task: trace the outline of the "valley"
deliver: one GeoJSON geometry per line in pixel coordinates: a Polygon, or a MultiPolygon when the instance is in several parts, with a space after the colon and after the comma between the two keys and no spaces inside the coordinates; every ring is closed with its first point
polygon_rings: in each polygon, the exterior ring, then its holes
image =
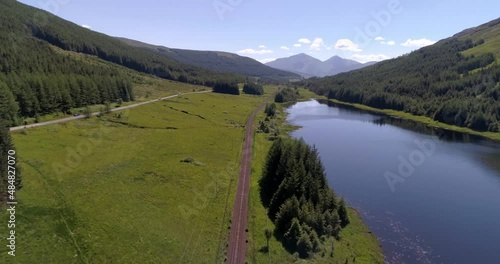
{"type": "Polygon", "coordinates": [[[475,7],[463,2],[362,1],[358,4],[320,0],[313,4],[252,1],[177,2],[131,2],[0,0],[0,222],[0,237],[6,244],[0,248],[0,263],[222,263],[226,264],[291,263],[418,263],[499,263],[500,255],[497,249],[500,189],[500,21],[497,2],[488,0],[475,7]]]}

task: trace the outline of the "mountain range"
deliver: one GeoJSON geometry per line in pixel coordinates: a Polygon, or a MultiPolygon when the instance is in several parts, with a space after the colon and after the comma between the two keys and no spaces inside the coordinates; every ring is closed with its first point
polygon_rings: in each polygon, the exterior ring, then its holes
{"type": "Polygon", "coordinates": [[[356,61],[342,58],[338,56],[334,56],[326,61],[322,61],[306,54],[302,53],[300,54],[285,58],[281,58],[266,64],[267,65],[274,68],[291,72],[298,74],[305,78],[316,77],[321,77],[333,75],[358,69],[375,64],[375,62],[360,63],[356,61]]]}
{"type": "Polygon", "coordinates": [[[222,73],[228,73],[241,74],[246,76],[257,77],[267,80],[286,80],[300,77],[299,75],[285,70],[277,69],[273,67],[267,66],[251,58],[237,55],[233,53],[218,51],[206,51],[179,49],[171,48],[144,43],[139,41],[125,38],[116,38],[130,46],[150,51],[182,63],[195,66],[222,73]]]}

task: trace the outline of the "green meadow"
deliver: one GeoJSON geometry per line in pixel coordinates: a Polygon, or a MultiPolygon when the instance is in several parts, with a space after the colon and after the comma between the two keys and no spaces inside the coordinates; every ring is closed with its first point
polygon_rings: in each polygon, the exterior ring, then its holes
{"type": "MultiPolygon", "coordinates": [[[[12,134],[18,151],[18,159],[23,172],[24,187],[18,194],[18,204],[16,214],[16,258],[7,255],[7,247],[0,247],[0,262],[25,263],[222,263],[225,256],[233,201],[241,156],[241,146],[244,135],[244,125],[251,111],[264,101],[265,97],[243,95],[237,96],[207,93],[187,95],[97,117],[21,131],[12,134]]],[[[248,263],[293,263],[297,258],[285,251],[280,242],[272,238],[269,252],[262,251],[266,244],[264,229],[272,227],[258,196],[258,182],[265,157],[271,144],[266,135],[257,133],[255,138],[250,201],[248,263]]],[[[345,263],[346,259],[360,263],[382,263],[383,259],[378,241],[369,231],[355,211],[351,210],[352,223],[343,232],[341,241],[327,241],[324,255],[314,256],[310,263],[345,263]],[[331,258],[331,242],[335,252],[331,258]]],[[[160,85],[154,96],[165,95],[202,89],[202,87],[176,83],[176,90],[160,85]]],[[[281,113],[277,119],[283,133],[294,129],[283,121],[286,117],[280,105],[281,113]]],[[[301,89],[302,100],[307,100],[315,95],[301,89]]],[[[1,224],[0,231],[4,239],[8,231],[6,225],[1,224]]],[[[266,96],[270,96],[275,87],[266,87],[266,96]]],[[[0,217],[6,224],[7,216],[2,209],[0,217]]],[[[265,119],[262,111],[255,121],[265,119]]]]}
{"type": "MultiPolygon", "coordinates": [[[[15,259],[7,255],[7,247],[1,246],[0,263],[221,263],[224,258],[229,224],[239,165],[245,123],[250,113],[266,98],[245,95],[235,96],[208,93],[181,96],[174,99],[157,102],[118,113],[13,133],[13,139],[18,151],[18,159],[23,172],[24,188],[18,193],[17,220],[16,224],[17,244],[15,259]]],[[[1,223],[0,233],[6,242],[7,226],[1,223]]],[[[3,209],[0,214],[1,221],[8,221],[3,209]]],[[[193,89],[185,85],[184,90],[193,89]]]]}

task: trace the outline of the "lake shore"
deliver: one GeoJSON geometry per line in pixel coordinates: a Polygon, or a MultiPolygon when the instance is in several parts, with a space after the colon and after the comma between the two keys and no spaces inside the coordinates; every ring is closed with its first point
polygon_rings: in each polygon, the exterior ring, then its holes
{"type": "MultiPolygon", "coordinates": [[[[261,176],[262,165],[264,164],[266,155],[272,143],[271,141],[267,140],[266,134],[259,133],[255,135],[254,155],[254,161],[252,167],[252,184],[251,188],[249,222],[250,228],[249,235],[250,241],[247,259],[250,263],[261,263],[265,262],[276,263],[294,263],[298,260],[285,250],[279,241],[272,237],[270,243],[270,252],[265,252],[261,249],[266,245],[266,241],[263,235],[264,228],[274,228],[273,224],[267,217],[266,210],[262,205],[258,196],[258,181],[261,176]]],[[[380,241],[369,228],[355,208],[349,208],[349,214],[352,222],[340,233],[342,237],[340,241],[333,241],[335,250],[332,257],[329,252],[323,256],[315,255],[310,261],[315,263],[343,263],[347,261],[350,263],[355,259],[355,263],[384,263],[384,256],[380,241]]],[[[295,103],[284,103],[277,106],[279,111],[276,121],[279,128],[285,136],[291,136],[292,132],[301,128],[288,123],[287,118],[288,114],[286,109],[295,103]]],[[[300,90],[301,98],[297,101],[307,101],[313,99],[315,94],[306,90],[300,90]]],[[[265,117],[262,113],[259,118],[264,119],[265,117]]]]}
{"type": "Polygon", "coordinates": [[[417,122],[421,123],[433,128],[441,128],[447,130],[478,136],[484,137],[493,140],[500,141],[500,133],[490,132],[482,132],[463,127],[460,127],[443,123],[424,116],[418,116],[410,114],[405,112],[388,109],[381,109],[375,108],[361,104],[350,103],[341,101],[334,99],[317,98],[320,99],[324,99],[334,103],[342,105],[355,107],[355,108],[375,113],[387,115],[396,118],[400,118],[417,122]]]}

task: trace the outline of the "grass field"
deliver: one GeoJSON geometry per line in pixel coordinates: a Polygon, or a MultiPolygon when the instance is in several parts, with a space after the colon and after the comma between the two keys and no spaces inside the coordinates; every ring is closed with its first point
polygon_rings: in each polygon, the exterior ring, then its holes
{"type": "MultiPolygon", "coordinates": [[[[325,244],[324,254],[317,255],[313,258],[309,260],[300,260],[285,250],[280,242],[273,237],[270,241],[270,251],[266,253],[267,242],[264,233],[265,228],[274,229],[274,226],[267,216],[266,210],[262,205],[260,200],[258,182],[262,175],[262,168],[268,151],[272,144],[272,141],[267,140],[268,134],[255,134],[251,184],[249,203],[249,242],[247,261],[249,263],[326,263],[346,263],[346,259],[350,263],[365,263],[369,264],[376,263],[383,263],[384,261],[380,245],[376,237],[371,233],[358,214],[352,209],[350,209],[351,223],[347,228],[342,231],[342,237],[341,241],[328,240],[325,244]],[[331,243],[334,242],[334,247],[333,258],[331,255],[331,243]]],[[[277,120],[282,131],[290,131],[296,128],[285,123],[286,115],[283,111],[283,105],[278,107],[281,111],[277,120]]],[[[309,91],[301,90],[302,100],[307,100],[317,96],[309,91]]],[[[256,118],[256,122],[265,118],[264,112],[256,118]]]]}
{"type": "MultiPolygon", "coordinates": [[[[243,95],[234,96],[209,93],[185,96],[135,108],[123,113],[120,119],[114,113],[100,118],[95,118],[31,129],[24,133],[14,133],[13,138],[18,151],[18,159],[23,170],[24,187],[18,194],[16,231],[17,235],[16,258],[9,257],[5,245],[0,248],[0,263],[221,263],[223,259],[238,169],[245,122],[250,112],[266,98],[243,95]]],[[[0,233],[6,242],[7,225],[0,224],[0,233]]],[[[0,220],[7,224],[6,210],[1,210],[0,220]]]]}
{"type": "MultiPolygon", "coordinates": [[[[184,96],[123,111],[119,119],[117,113],[93,118],[32,129],[12,134],[23,173],[24,188],[18,193],[16,220],[17,245],[15,258],[7,256],[7,247],[0,248],[0,263],[222,263],[224,259],[230,218],[240,160],[245,121],[252,110],[266,98],[245,95],[235,96],[208,93],[184,96]]],[[[256,134],[250,207],[249,231],[250,239],[248,260],[252,263],[289,263],[295,261],[295,257],[285,251],[278,241],[272,240],[270,254],[258,251],[266,244],[262,229],[271,225],[258,197],[257,184],[264,158],[271,143],[264,134],[256,134]]],[[[335,244],[334,263],[355,257],[357,263],[377,263],[382,258],[377,240],[371,235],[359,216],[351,211],[352,224],[343,231],[343,240],[335,244]]],[[[313,258],[312,263],[333,263],[327,254],[313,258]]],[[[7,225],[1,224],[0,229],[3,239],[7,231],[7,225]]],[[[305,100],[315,95],[307,91],[302,91],[305,100]]],[[[0,220],[7,222],[5,210],[0,211],[0,220]]],[[[266,87],[267,96],[275,89],[266,87]]],[[[291,126],[284,126],[283,131],[292,130],[291,126]]],[[[183,89],[193,89],[187,85],[183,89]]],[[[264,117],[262,112],[257,119],[264,117]]]]}

